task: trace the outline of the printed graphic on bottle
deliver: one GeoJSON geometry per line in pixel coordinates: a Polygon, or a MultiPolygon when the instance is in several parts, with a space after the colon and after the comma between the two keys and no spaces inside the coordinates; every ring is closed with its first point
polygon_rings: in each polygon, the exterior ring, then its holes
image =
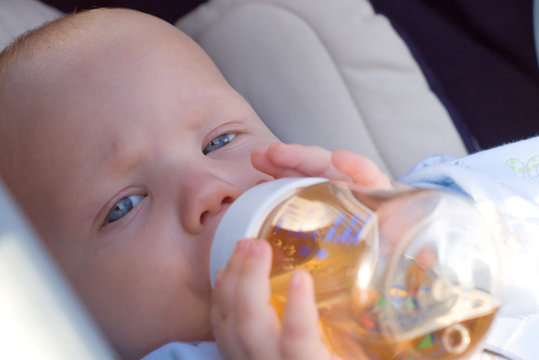
{"type": "Polygon", "coordinates": [[[260,232],[260,237],[268,240],[273,247],[273,262],[271,278],[272,288],[272,303],[282,317],[291,270],[300,268],[308,271],[316,278],[315,285],[316,300],[319,307],[349,297],[350,289],[365,287],[370,279],[375,264],[377,234],[376,217],[373,212],[355,200],[347,188],[326,182],[308,187],[276,207],[268,217],[260,232]]]}

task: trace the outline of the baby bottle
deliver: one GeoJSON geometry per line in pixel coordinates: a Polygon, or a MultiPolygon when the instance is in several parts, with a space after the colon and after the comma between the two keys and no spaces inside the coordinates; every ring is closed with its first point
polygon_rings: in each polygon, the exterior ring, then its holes
{"type": "Polygon", "coordinates": [[[226,266],[236,242],[243,238],[259,238],[267,240],[272,246],[273,260],[270,278],[272,292],[271,303],[281,317],[284,311],[289,280],[294,269],[304,269],[312,274],[323,339],[330,349],[344,359],[357,359],[359,354],[365,354],[370,359],[461,359],[471,356],[480,346],[497,312],[501,262],[496,242],[500,235],[494,218],[486,216],[479,206],[463,196],[444,191],[415,189],[378,192],[360,190],[353,185],[320,178],[286,178],[260,184],[246,192],[231,205],[218,227],[210,253],[210,272],[212,279],[217,270],[226,266]]]}

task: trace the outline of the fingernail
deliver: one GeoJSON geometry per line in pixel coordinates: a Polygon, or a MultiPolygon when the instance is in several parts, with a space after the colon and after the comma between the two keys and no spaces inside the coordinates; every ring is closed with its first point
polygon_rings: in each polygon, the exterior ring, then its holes
{"type": "Polygon", "coordinates": [[[214,287],[218,287],[221,284],[223,276],[224,270],[225,269],[220,269],[216,271],[214,281],[214,287]]]}
{"type": "Polygon", "coordinates": [[[238,241],[236,245],[235,252],[238,253],[243,253],[248,249],[250,244],[249,240],[245,239],[241,239],[243,240],[238,241]]]}
{"type": "Polygon", "coordinates": [[[261,240],[256,240],[258,241],[254,241],[250,249],[250,255],[255,256],[259,256],[263,251],[263,245],[264,245],[261,240]]]}
{"type": "Polygon", "coordinates": [[[305,276],[308,275],[305,271],[299,270],[295,270],[292,274],[290,281],[290,287],[298,289],[304,286],[305,276]]]}

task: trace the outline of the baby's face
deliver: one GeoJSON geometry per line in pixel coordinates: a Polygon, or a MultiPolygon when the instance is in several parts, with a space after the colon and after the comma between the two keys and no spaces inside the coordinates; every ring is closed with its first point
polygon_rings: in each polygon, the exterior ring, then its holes
{"type": "Polygon", "coordinates": [[[232,90],[203,52],[171,26],[143,16],[123,13],[117,22],[117,29],[106,35],[101,34],[81,52],[61,52],[49,59],[47,74],[39,65],[24,74],[34,83],[31,91],[22,80],[13,89],[13,101],[18,101],[19,116],[29,123],[18,135],[26,139],[13,147],[22,149],[18,174],[22,180],[14,188],[24,207],[53,254],[104,330],[122,354],[140,356],[160,345],[173,340],[196,341],[211,339],[209,312],[210,287],[208,270],[209,250],[216,227],[226,209],[243,191],[270,177],[253,169],[250,160],[251,150],[276,141],[248,104],[232,90]]]}

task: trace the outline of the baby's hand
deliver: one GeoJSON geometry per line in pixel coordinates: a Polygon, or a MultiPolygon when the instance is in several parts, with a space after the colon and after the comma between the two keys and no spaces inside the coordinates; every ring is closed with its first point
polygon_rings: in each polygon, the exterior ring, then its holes
{"type": "Polygon", "coordinates": [[[226,268],[217,275],[215,288],[212,295],[211,317],[214,334],[220,352],[225,359],[244,360],[331,360],[338,360],[336,356],[331,354],[322,341],[318,323],[318,316],[314,298],[313,282],[309,274],[300,270],[293,274],[288,293],[287,302],[282,325],[275,310],[270,304],[270,291],[269,274],[271,266],[271,248],[267,242],[260,240],[242,240],[237,245],[234,253],[226,268]]]}
{"type": "Polygon", "coordinates": [[[392,184],[388,176],[381,171],[372,160],[362,155],[344,150],[337,150],[332,153],[324,148],[313,146],[306,146],[295,144],[273,143],[266,149],[254,149],[251,155],[251,160],[255,168],[276,178],[296,176],[323,177],[332,180],[341,180],[350,181],[361,186],[376,189],[393,189],[392,184]]]}

